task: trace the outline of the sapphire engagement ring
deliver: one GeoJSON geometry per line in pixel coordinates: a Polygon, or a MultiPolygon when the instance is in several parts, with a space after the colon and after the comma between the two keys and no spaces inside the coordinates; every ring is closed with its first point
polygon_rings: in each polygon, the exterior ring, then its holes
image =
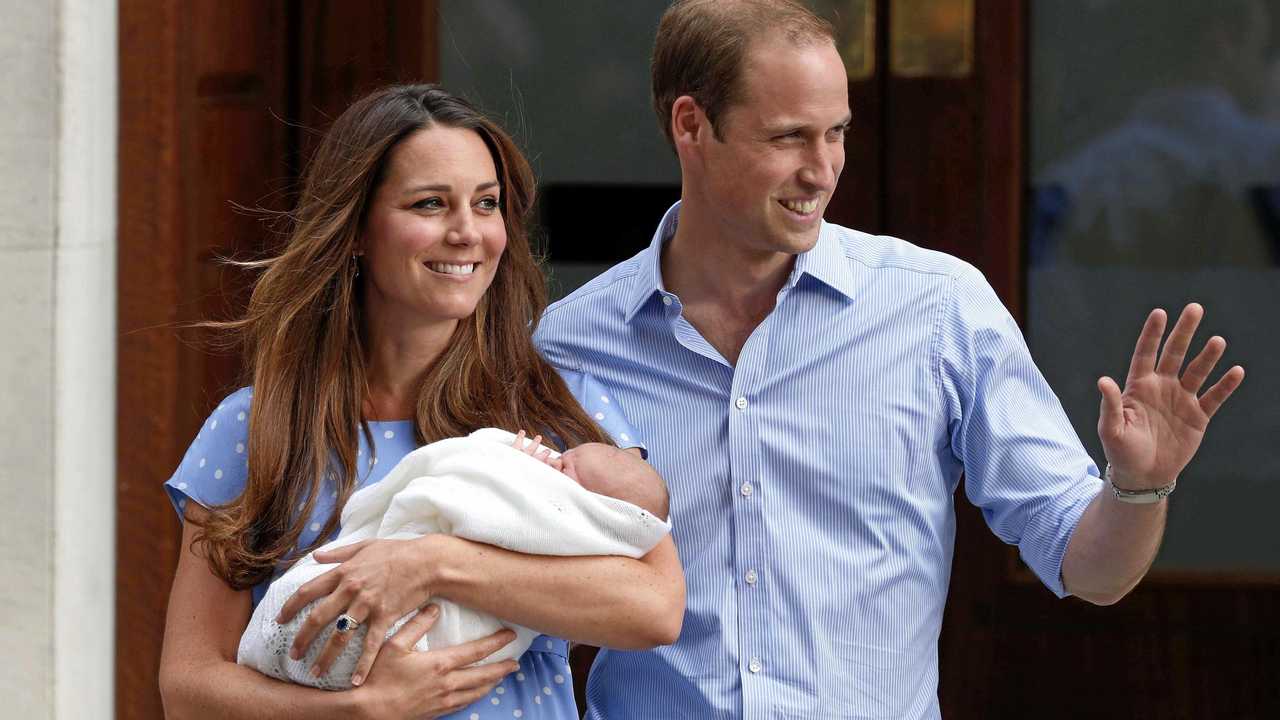
{"type": "Polygon", "coordinates": [[[344,613],[337,618],[335,622],[335,628],[337,632],[345,634],[355,630],[361,623],[350,615],[344,613]]]}

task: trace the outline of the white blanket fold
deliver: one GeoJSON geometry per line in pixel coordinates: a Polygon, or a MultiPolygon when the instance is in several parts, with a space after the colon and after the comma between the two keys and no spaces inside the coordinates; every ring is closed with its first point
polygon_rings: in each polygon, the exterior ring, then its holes
{"type": "MultiPolygon", "coordinates": [[[[410,452],[379,482],[355,492],[342,511],[339,537],[319,549],[328,550],[370,538],[409,539],[440,532],[522,553],[559,556],[616,555],[638,558],[649,551],[670,531],[670,524],[627,502],[589,492],[558,471],[512,447],[514,434],[490,427],[465,437],[439,441],[410,452]]],[[[329,689],[347,689],[363,644],[366,627],[355,630],[326,675],[316,678],[308,672],[334,629],[323,630],[302,660],[291,660],[287,652],[302,623],[316,603],[310,604],[284,626],[274,620],[288,598],[302,585],[338,565],[317,563],[309,553],[270,585],[241,638],[237,661],[278,679],[329,689]]],[[[440,607],[440,617],[415,649],[421,651],[461,644],[510,626],[517,634],[517,639],[482,662],[488,663],[520,657],[539,633],[437,597],[431,601],[440,607]]],[[[388,632],[388,638],[415,614],[410,612],[388,632]]]]}

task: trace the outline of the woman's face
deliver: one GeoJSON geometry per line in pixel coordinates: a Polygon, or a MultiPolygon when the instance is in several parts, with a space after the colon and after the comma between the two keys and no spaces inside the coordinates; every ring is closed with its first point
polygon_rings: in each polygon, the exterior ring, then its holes
{"type": "Polygon", "coordinates": [[[473,130],[435,126],[409,135],[390,152],[382,184],[376,189],[366,219],[361,245],[366,307],[371,315],[390,313],[413,323],[452,323],[471,314],[490,285],[507,242],[497,174],[490,152],[479,134],[473,130]]]}

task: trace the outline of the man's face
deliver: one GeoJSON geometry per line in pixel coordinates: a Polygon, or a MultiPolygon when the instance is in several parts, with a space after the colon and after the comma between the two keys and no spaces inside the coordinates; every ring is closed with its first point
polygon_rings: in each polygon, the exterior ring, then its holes
{"type": "Polygon", "coordinates": [[[748,252],[794,254],[809,250],[816,244],[820,223],[844,165],[844,132],[850,119],[846,74],[840,57],[830,41],[798,46],[781,37],[756,39],[749,45],[743,68],[741,99],[723,112],[718,120],[720,140],[710,137],[704,146],[705,193],[709,209],[729,237],[737,238],[748,252]]]}

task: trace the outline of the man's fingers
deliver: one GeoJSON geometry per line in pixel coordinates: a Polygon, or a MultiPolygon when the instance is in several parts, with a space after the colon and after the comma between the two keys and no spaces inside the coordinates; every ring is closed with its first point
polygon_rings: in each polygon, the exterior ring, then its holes
{"type": "Polygon", "coordinates": [[[1123,403],[1121,390],[1111,377],[1102,377],[1097,381],[1097,386],[1101,394],[1101,401],[1098,425],[1098,432],[1100,437],[1116,437],[1122,432],[1124,425],[1123,403]]]}
{"type": "Polygon", "coordinates": [[[1156,369],[1158,373],[1176,375],[1180,371],[1188,349],[1197,328],[1203,316],[1203,307],[1196,303],[1190,303],[1184,308],[1166,342],[1156,369]]]}
{"type": "Polygon", "coordinates": [[[1154,372],[1157,357],[1161,338],[1164,332],[1167,318],[1164,310],[1157,308],[1150,313],[1139,336],[1132,359],[1126,384],[1130,383],[1135,379],[1154,372]]]}
{"type": "Polygon", "coordinates": [[[1226,341],[1219,336],[1213,336],[1206,343],[1203,349],[1188,365],[1181,378],[1181,383],[1184,389],[1197,394],[1211,372],[1226,350],[1226,341]]]}
{"type": "Polygon", "coordinates": [[[442,658],[446,668],[461,668],[477,662],[492,654],[514,640],[516,636],[514,632],[508,629],[504,629],[483,638],[438,651],[446,657],[442,658]]]}
{"type": "Polygon", "coordinates": [[[392,641],[405,650],[411,650],[435,623],[439,616],[440,611],[437,605],[431,604],[419,612],[393,635],[392,641]]]}
{"type": "Polygon", "coordinates": [[[337,587],[341,579],[337,574],[330,570],[303,585],[285,602],[275,621],[282,624],[288,622],[304,607],[316,599],[331,594],[337,587]]]}
{"type": "Polygon", "coordinates": [[[339,563],[347,561],[357,554],[365,547],[373,541],[368,539],[326,551],[318,551],[314,554],[315,560],[319,563],[324,564],[339,563]]]}
{"type": "Polygon", "coordinates": [[[1200,401],[1201,410],[1211,419],[1222,405],[1241,384],[1245,375],[1244,369],[1237,365],[1228,370],[1223,377],[1201,396],[1200,401]]]}
{"type": "Polygon", "coordinates": [[[517,449],[524,450],[526,434],[522,428],[516,435],[513,441],[512,446],[517,449]]]}

